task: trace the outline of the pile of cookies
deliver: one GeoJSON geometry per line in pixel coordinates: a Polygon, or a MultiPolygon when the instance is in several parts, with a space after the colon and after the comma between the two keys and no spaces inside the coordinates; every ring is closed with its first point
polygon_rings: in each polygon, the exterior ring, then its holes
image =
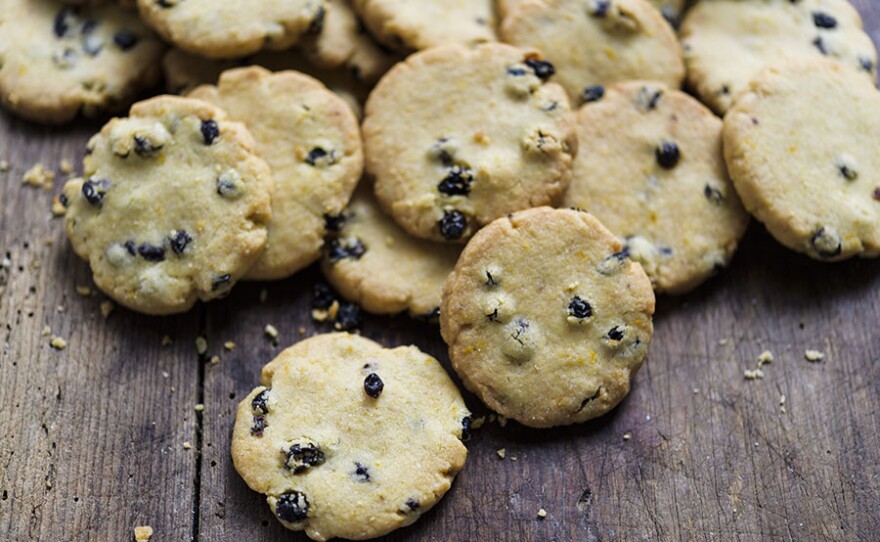
{"type": "MultiPolygon", "coordinates": [[[[87,144],[82,178],[69,181],[60,197],[72,248],[90,263],[98,288],[131,310],[160,315],[188,311],[195,303],[225,296],[239,280],[283,280],[319,260],[327,280],[344,298],[375,314],[400,313],[438,322],[454,369],[466,387],[498,414],[538,428],[582,422],[606,413],[622,401],[648,353],[656,293],[676,295],[691,291],[728,265],[753,215],[782,245],[826,262],[880,254],[880,133],[877,53],[855,9],[845,0],[701,0],[686,11],[684,0],[263,0],[247,3],[183,0],[106,1],[0,0],[0,98],[8,111],[47,124],[120,111],[164,80],[168,93],[133,104],[127,116],[112,119],[87,144]]],[[[440,499],[464,464],[471,417],[459,392],[437,361],[412,347],[390,350],[353,334],[320,335],[287,349],[263,369],[262,382],[239,406],[231,449],[236,468],[251,488],[264,494],[280,522],[317,540],[372,538],[413,522],[440,499]]]]}

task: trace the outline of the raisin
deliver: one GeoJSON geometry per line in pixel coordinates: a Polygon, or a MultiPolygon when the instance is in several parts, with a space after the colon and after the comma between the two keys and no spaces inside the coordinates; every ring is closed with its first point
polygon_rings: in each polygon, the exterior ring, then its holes
{"type": "Polygon", "coordinates": [[[464,214],[456,210],[444,211],[443,217],[438,223],[440,234],[447,240],[454,240],[461,239],[464,235],[467,229],[467,220],[464,214]]]}
{"type": "Polygon", "coordinates": [[[321,5],[316,12],[314,17],[310,23],[307,29],[307,33],[312,35],[316,35],[321,33],[324,27],[326,12],[325,8],[321,5]]]}
{"type": "Polygon", "coordinates": [[[157,147],[153,145],[151,141],[145,137],[136,134],[133,139],[135,152],[142,157],[147,157],[153,155],[158,150],[162,148],[161,146],[157,147]]]}
{"type": "Polygon", "coordinates": [[[817,36],[811,43],[818,49],[820,53],[824,55],[828,55],[829,53],[824,41],[821,36],[817,36]]]}
{"type": "Polygon", "coordinates": [[[857,59],[859,60],[859,65],[861,69],[867,72],[872,72],[874,68],[874,61],[867,57],[861,56],[857,59]]]}
{"type": "Polygon", "coordinates": [[[332,239],[328,245],[328,257],[331,263],[335,263],[344,259],[349,259],[358,260],[365,254],[366,248],[360,240],[355,238],[347,240],[332,239]]]}
{"type": "Polygon", "coordinates": [[[202,120],[200,129],[203,136],[204,143],[207,145],[211,145],[220,136],[220,131],[218,123],[212,119],[202,120]]]}
{"type": "Polygon", "coordinates": [[[545,81],[554,75],[556,70],[552,63],[543,60],[535,59],[526,59],[524,62],[528,67],[532,69],[537,77],[545,81]]]}
{"type": "Polygon", "coordinates": [[[305,495],[298,491],[293,491],[282,495],[277,499],[275,507],[275,514],[281,520],[290,523],[296,523],[304,521],[308,517],[309,509],[309,504],[305,495]]]}
{"type": "Polygon", "coordinates": [[[149,243],[142,243],[137,250],[140,255],[147,261],[156,263],[165,260],[165,248],[161,246],[150,245],[149,243]]]}
{"type": "Polygon", "coordinates": [[[337,301],[337,297],[331,288],[326,283],[318,282],[313,287],[311,308],[319,310],[328,310],[334,302],[337,301]]]}
{"type": "Polygon", "coordinates": [[[217,179],[216,183],[217,187],[217,193],[224,198],[237,198],[241,193],[239,182],[241,179],[239,174],[234,170],[230,170],[220,174],[217,179]]]}
{"type": "Polygon", "coordinates": [[[724,197],[720,190],[708,184],[707,183],[704,189],[704,194],[707,199],[711,202],[717,205],[721,205],[724,201],[724,197]]]}
{"type": "Polygon", "coordinates": [[[485,283],[486,286],[491,287],[497,286],[500,282],[498,278],[497,278],[492,275],[491,270],[487,269],[485,273],[487,278],[487,280],[485,283]]]}
{"type": "Polygon", "coordinates": [[[604,86],[600,85],[595,85],[591,86],[588,86],[584,88],[581,94],[582,103],[589,103],[597,101],[602,99],[605,94],[605,90],[604,86]]]}
{"type": "Polygon", "coordinates": [[[577,295],[571,301],[568,307],[568,314],[572,317],[579,319],[584,319],[592,317],[592,308],[590,304],[577,295]]]}
{"type": "Polygon", "coordinates": [[[816,27],[826,29],[832,29],[836,28],[837,24],[837,20],[832,16],[823,12],[817,11],[812,13],[813,22],[816,27]]]}
{"type": "Polygon", "coordinates": [[[186,231],[176,231],[169,237],[170,245],[174,253],[179,255],[184,252],[193,239],[186,231]]]}
{"type": "Polygon", "coordinates": [[[232,278],[230,274],[225,274],[214,277],[212,280],[212,291],[217,291],[228,286],[230,283],[232,278]]]}
{"type": "Polygon", "coordinates": [[[403,504],[411,511],[415,511],[419,509],[421,504],[417,501],[413,499],[409,499],[403,504]]]}
{"type": "Polygon", "coordinates": [[[69,21],[68,19],[76,13],[76,9],[71,7],[64,7],[56,15],[54,19],[53,28],[55,35],[59,38],[64,37],[69,29],[69,21]]]}
{"type": "Polygon", "coordinates": [[[288,451],[286,455],[285,467],[290,470],[295,474],[299,474],[307,470],[312,467],[319,466],[324,463],[325,459],[324,454],[317,445],[311,442],[293,444],[288,451]]]}
{"type": "Polygon", "coordinates": [[[439,184],[437,188],[439,192],[450,196],[455,195],[468,195],[471,189],[471,185],[473,181],[473,175],[470,169],[457,166],[452,166],[448,174],[439,184]]]}
{"type": "Polygon", "coordinates": [[[348,219],[345,213],[341,213],[337,215],[324,214],[325,223],[325,227],[327,231],[336,233],[340,232],[345,225],[348,219]]]}
{"type": "Polygon", "coordinates": [[[61,193],[59,196],[59,201],[63,207],[67,208],[69,205],[69,200],[65,194],[61,193]]]}
{"type": "Polygon", "coordinates": [[[847,164],[840,163],[838,165],[838,169],[841,175],[846,179],[850,181],[855,181],[858,177],[858,172],[847,164]]]}
{"type": "Polygon", "coordinates": [[[486,314],[486,318],[491,322],[498,322],[499,312],[498,308],[495,308],[492,313],[486,314]]]}
{"type": "Polygon", "coordinates": [[[817,255],[823,258],[832,258],[841,254],[842,250],[842,243],[839,235],[833,227],[827,226],[822,226],[813,235],[810,240],[811,245],[817,255]]]}
{"type": "Polygon", "coordinates": [[[328,151],[320,147],[315,147],[310,151],[305,160],[310,165],[314,167],[324,167],[335,164],[338,161],[336,155],[336,151],[328,151]]]}
{"type": "Polygon", "coordinates": [[[472,416],[468,415],[463,418],[461,422],[462,427],[461,440],[466,441],[470,440],[471,436],[471,432],[472,416]]]}
{"type": "Polygon", "coordinates": [[[251,428],[251,435],[258,437],[262,437],[265,429],[267,425],[264,415],[254,415],[253,420],[253,424],[251,428]]]}
{"type": "Polygon", "coordinates": [[[357,481],[362,482],[370,482],[370,476],[368,468],[360,463],[355,462],[355,470],[352,475],[357,481]]]}
{"type": "Polygon", "coordinates": [[[353,331],[359,328],[362,324],[361,311],[359,306],[353,303],[342,303],[339,307],[334,325],[334,329],[341,331],[353,331]]]}
{"type": "Polygon", "coordinates": [[[117,31],[113,36],[113,40],[116,46],[123,51],[127,51],[133,48],[137,45],[139,38],[134,34],[125,30],[117,31]]]}
{"type": "Polygon", "coordinates": [[[527,72],[523,69],[518,67],[509,67],[507,70],[507,74],[510,75],[518,77],[525,76],[527,72]]]}
{"type": "Polygon", "coordinates": [[[82,186],[82,195],[92,206],[99,207],[102,205],[106,193],[110,186],[109,180],[89,178],[82,186]]]}
{"type": "Polygon", "coordinates": [[[375,399],[380,396],[384,388],[384,384],[380,377],[375,373],[371,373],[364,379],[364,389],[367,395],[375,399]]]}
{"type": "Polygon", "coordinates": [[[620,341],[624,338],[625,334],[625,327],[615,325],[608,331],[607,336],[610,340],[616,341],[620,341]]]}
{"type": "Polygon", "coordinates": [[[135,245],[134,241],[129,240],[124,243],[123,246],[128,252],[131,256],[135,256],[137,252],[136,243],[135,245]]]}
{"type": "Polygon", "coordinates": [[[610,0],[597,0],[593,9],[592,15],[596,17],[605,17],[609,11],[611,3],[610,0]]]}
{"type": "Polygon", "coordinates": [[[674,168],[678,163],[680,159],[680,150],[676,143],[669,141],[663,141],[655,148],[655,154],[658,164],[663,168],[668,170],[674,168]]]}
{"type": "Polygon", "coordinates": [[[880,201],[880,187],[877,188],[876,187],[872,193],[873,200],[880,201]]]}
{"type": "Polygon", "coordinates": [[[252,408],[256,413],[263,414],[269,414],[269,409],[268,404],[270,388],[266,388],[257,395],[256,395],[252,401],[252,408]]]}

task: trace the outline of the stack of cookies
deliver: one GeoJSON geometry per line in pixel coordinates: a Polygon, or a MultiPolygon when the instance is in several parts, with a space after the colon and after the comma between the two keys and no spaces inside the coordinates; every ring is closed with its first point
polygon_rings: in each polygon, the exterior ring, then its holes
{"type": "MultiPolygon", "coordinates": [[[[825,262],[880,254],[880,159],[872,144],[880,137],[880,95],[874,85],[878,55],[855,9],[845,0],[700,0],[686,12],[684,0],[263,0],[247,3],[187,0],[112,1],[0,0],[0,97],[5,108],[29,120],[56,124],[122,110],[164,80],[168,93],[133,104],[127,117],[113,119],[88,143],[82,177],[68,182],[60,199],[66,209],[66,229],[75,251],[90,263],[98,288],[133,311],[169,315],[227,294],[238,280],[283,280],[319,260],[326,279],[345,298],[376,314],[400,314],[439,322],[452,365],[464,385],[494,411],[528,426],[542,428],[582,422],[610,411],[625,398],[652,341],[655,294],[687,294],[729,265],[752,215],[783,245],[825,262]]],[[[261,383],[238,408],[232,451],[236,467],[249,486],[263,494],[280,522],[317,540],[376,537],[413,522],[441,498],[465,462],[470,417],[459,392],[437,361],[413,348],[389,350],[356,335],[321,335],[291,347],[264,368],[261,383]]]]}

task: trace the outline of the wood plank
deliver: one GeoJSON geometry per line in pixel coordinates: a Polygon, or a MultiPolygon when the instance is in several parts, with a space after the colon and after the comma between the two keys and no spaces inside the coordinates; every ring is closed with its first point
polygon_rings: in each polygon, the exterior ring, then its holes
{"type": "Polygon", "coordinates": [[[56,170],[62,158],[78,164],[87,137],[100,127],[86,123],[64,130],[33,127],[0,112],[0,159],[8,160],[13,168],[0,176],[0,261],[8,255],[12,265],[4,271],[0,307],[0,539],[12,541],[36,540],[117,541],[131,540],[134,525],[152,525],[160,540],[188,540],[192,536],[197,453],[181,448],[184,441],[196,442],[196,418],[193,407],[199,392],[198,366],[194,343],[199,324],[199,310],[178,318],[155,319],[116,309],[106,322],[100,312],[101,296],[82,297],[75,286],[92,286],[89,268],[71,250],[63,232],[63,221],[50,217],[51,192],[20,184],[24,171],[37,161],[56,170]],[[53,350],[42,332],[45,325],[69,343],[65,350],[53,350]],[[177,339],[171,347],[160,346],[165,333],[177,339]]]}

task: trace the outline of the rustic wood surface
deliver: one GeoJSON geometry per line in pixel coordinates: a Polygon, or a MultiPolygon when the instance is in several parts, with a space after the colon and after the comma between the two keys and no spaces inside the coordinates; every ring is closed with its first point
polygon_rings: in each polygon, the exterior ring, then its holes
{"type": "MultiPolygon", "coordinates": [[[[731,268],[689,296],[660,299],[651,354],[628,399],[610,415],[591,423],[555,430],[529,430],[515,424],[488,423],[469,441],[469,461],[444,500],[417,523],[386,538],[391,541],[806,540],[879,540],[880,528],[880,261],[854,261],[832,265],[813,262],[777,246],[759,225],[753,224],[731,268]],[[776,355],[763,380],[745,381],[743,374],[766,348],[776,355]],[[806,348],[824,351],[826,360],[812,364],[803,359],[806,348]]],[[[37,162],[56,168],[62,158],[78,163],[85,141],[100,125],[86,122],[64,129],[39,128],[0,113],[0,154],[12,167],[0,177],[0,274],[0,541],[130,541],[135,525],[152,525],[155,541],[306,541],[278,525],[260,496],[250,491],[233,470],[228,450],[235,404],[258,383],[259,369],[284,346],[325,329],[309,319],[310,288],[321,276],[314,268],[282,283],[237,285],[230,297],[173,318],[150,318],[117,308],[106,320],[100,313],[101,294],[82,296],[76,286],[92,287],[89,269],[68,247],[61,222],[48,212],[52,193],[20,184],[25,170],[37,162]],[[209,352],[200,358],[194,345],[197,336],[207,337],[209,352]],[[262,332],[268,323],[281,332],[276,346],[262,332]],[[49,347],[53,334],[69,341],[64,351],[49,347]],[[230,339],[238,345],[230,352],[222,347],[230,339]]],[[[416,344],[449,365],[437,327],[398,318],[367,317],[362,333],[387,345],[416,344]]],[[[855,0],[876,43],[880,41],[880,2],[855,0]]],[[[465,395],[473,411],[486,414],[476,398],[465,395]]]]}

